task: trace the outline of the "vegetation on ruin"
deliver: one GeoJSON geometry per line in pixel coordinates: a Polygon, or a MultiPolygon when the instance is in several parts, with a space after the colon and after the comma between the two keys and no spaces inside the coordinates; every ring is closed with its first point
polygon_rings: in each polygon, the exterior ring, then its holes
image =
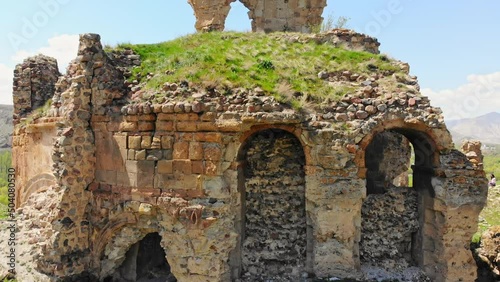
{"type": "Polygon", "coordinates": [[[52,104],[52,98],[51,98],[46,101],[45,101],[44,105],[38,108],[37,108],[28,114],[25,118],[21,120],[21,124],[24,125],[32,123],[35,120],[42,117],[46,116],[52,104]]]}
{"type": "Polygon", "coordinates": [[[10,150],[6,150],[4,151],[0,151],[0,219],[6,218],[6,210],[8,202],[7,190],[8,182],[7,177],[7,173],[8,169],[12,167],[12,159],[10,150]]]}
{"type": "MultiPolygon", "coordinates": [[[[401,71],[400,67],[386,56],[339,48],[327,43],[321,44],[306,39],[308,35],[289,33],[275,33],[271,34],[224,32],[211,32],[188,35],[171,41],[155,44],[144,44],[134,45],[127,43],[118,45],[115,50],[131,49],[141,56],[142,64],[132,70],[132,75],[128,80],[145,82],[143,89],[152,91],[160,96],[162,87],[167,82],[176,84],[186,80],[192,88],[205,89],[209,91],[216,89],[221,93],[229,95],[234,88],[252,89],[259,87],[279,101],[288,103],[292,105],[300,103],[306,97],[308,102],[319,103],[326,100],[337,100],[357,87],[349,87],[332,84],[318,77],[320,71],[335,72],[347,71],[368,76],[381,72],[389,75],[401,71]],[[153,77],[146,79],[152,73],[153,77]]],[[[107,52],[114,51],[108,47],[107,52]]]]}
{"type": "Polygon", "coordinates": [[[332,14],[330,14],[325,18],[324,18],[321,24],[314,26],[311,27],[312,34],[313,33],[319,33],[329,31],[333,29],[338,29],[349,28],[348,22],[350,21],[350,18],[343,16],[336,17],[332,14]]]}
{"type": "MultiPolygon", "coordinates": [[[[482,233],[492,226],[500,226],[500,183],[494,188],[489,188],[488,200],[486,205],[482,211],[480,215],[478,231],[472,239],[473,243],[478,243],[480,239],[482,233]]],[[[496,175],[498,180],[500,175],[500,154],[498,150],[492,152],[484,153],[484,157],[483,162],[486,175],[489,179],[490,174],[492,173],[496,175]]]]}

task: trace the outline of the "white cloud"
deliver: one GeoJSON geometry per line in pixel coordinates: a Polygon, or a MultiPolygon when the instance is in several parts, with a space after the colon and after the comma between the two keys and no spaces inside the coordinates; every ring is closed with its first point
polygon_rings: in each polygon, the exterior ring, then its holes
{"type": "Polygon", "coordinates": [[[430,98],[433,106],[441,107],[444,113],[445,119],[450,120],[467,118],[479,116],[491,112],[500,112],[500,72],[497,72],[483,75],[472,74],[467,77],[467,83],[454,89],[448,89],[436,91],[428,88],[422,89],[422,93],[430,98]]]}
{"type": "Polygon", "coordinates": [[[79,35],[72,35],[65,34],[57,36],[48,39],[48,46],[43,47],[33,52],[22,50],[18,51],[10,58],[17,63],[21,62],[26,58],[40,53],[48,56],[56,58],[58,62],[58,66],[61,72],[65,72],[65,70],[70,61],[75,58],[77,54],[77,50],[79,42],[79,35]]]}
{"type": "MultiPolygon", "coordinates": [[[[42,47],[35,51],[20,50],[10,57],[16,65],[21,62],[26,58],[40,53],[49,56],[56,58],[58,62],[58,66],[61,72],[64,73],[70,61],[76,57],[79,43],[79,35],[71,35],[66,34],[57,36],[48,39],[48,46],[42,47]]],[[[13,68],[5,64],[0,64],[0,104],[12,104],[12,92],[13,72],[13,68]]]]}
{"type": "Polygon", "coordinates": [[[12,97],[12,90],[13,72],[13,68],[11,68],[3,64],[0,64],[0,104],[13,104],[12,97]]]}

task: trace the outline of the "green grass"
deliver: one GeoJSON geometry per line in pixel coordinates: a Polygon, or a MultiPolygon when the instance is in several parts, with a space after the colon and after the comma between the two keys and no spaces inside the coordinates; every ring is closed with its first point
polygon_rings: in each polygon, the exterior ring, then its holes
{"type": "Polygon", "coordinates": [[[7,217],[7,212],[6,214],[8,201],[7,188],[8,183],[7,176],[7,172],[10,167],[12,167],[12,161],[11,150],[5,151],[0,152],[0,219],[3,219],[7,217]]]}
{"type": "Polygon", "coordinates": [[[499,177],[496,178],[498,179],[500,176],[500,154],[498,153],[484,153],[483,165],[488,177],[492,173],[499,177]]]}
{"type": "Polygon", "coordinates": [[[292,43],[288,40],[291,36],[280,33],[267,34],[253,33],[214,32],[193,34],[170,41],[156,44],[145,44],[133,45],[128,43],[118,45],[115,49],[131,49],[141,56],[142,62],[141,66],[134,68],[130,80],[139,80],[154,72],[154,77],[147,82],[144,88],[160,94],[164,82],[178,83],[187,79],[191,87],[210,90],[216,89],[221,93],[230,94],[232,89],[240,87],[247,89],[262,88],[267,94],[275,97],[281,102],[290,102],[301,98],[294,98],[294,93],[301,93],[300,97],[313,97],[313,103],[324,101],[325,99],[336,100],[343,96],[350,89],[333,87],[317,76],[318,72],[325,70],[330,72],[348,70],[354,73],[371,75],[376,72],[386,72],[393,73],[401,70],[385,56],[337,48],[329,44],[318,44],[314,42],[303,43],[299,42],[292,43]]]}
{"type": "MultiPolygon", "coordinates": [[[[498,184],[497,187],[489,190],[489,192],[487,204],[482,211],[480,215],[480,220],[478,227],[478,231],[474,235],[472,239],[472,243],[479,243],[482,233],[492,226],[496,226],[500,225],[500,187],[498,184]]],[[[487,178],[492,173],[496,175],[498,180],[500,176],[500,154],[496,152],[483,152],[484,156],[483,163],[487,178]]]]}

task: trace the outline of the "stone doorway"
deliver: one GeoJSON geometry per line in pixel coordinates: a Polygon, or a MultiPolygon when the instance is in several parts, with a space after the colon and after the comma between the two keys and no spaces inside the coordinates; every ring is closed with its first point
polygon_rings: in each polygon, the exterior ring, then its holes
{"type": "Polygon", "coordinates": [[[433,160],[435,152],[433,144],[423,133],[406,130],[394,130],[379,133],[374,136],[370,144],[366,148],[365,157],[367,198],[363,201],[362,212],[361,236],[360,247],[360,257],[362,268],[367,269],[383,268],[391,278],[405,278],[397,275],[409,270],[422,273],[419,268],[422,264],[423,251],[422,244],[424,238],[422,227],[425,222],[426,198],[432,197],[431,177],[433,173],[433,160]]]}
{"type": "Polygon", "coordinates": [[[132,245],[125,255],[125,259],[120,267],[119,266],[114,273],[103,280],[107,282],[124,282],[128,281],[147,282],[159,282],[161,281],[174,282],[178,281],[170,271],[170,267],[166,259],[165,252],[161,246],[161,237],[157,232],[147,234],[142,240],[132,245]]]}
{"type": "Polygon", "coordinates": [[[305,158],[301,143],[296,137],[287,131],[275,129],[269,129],[258,132],[250,137],[243,149],[242,165],[240,169],[240,189],[242,196],[241,252],[241,280],[246,281],[262,281],[266,280],[281,281],[290,281],[297,280],[306,269],[307,245],[307,233],[305,203],[305,174],[304,170],[305,158]]]}

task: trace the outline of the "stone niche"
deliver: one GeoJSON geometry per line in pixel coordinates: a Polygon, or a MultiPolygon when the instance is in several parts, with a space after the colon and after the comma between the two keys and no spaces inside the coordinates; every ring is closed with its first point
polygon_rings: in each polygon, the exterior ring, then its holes
{"type": "MultiPolygon", "coordinates": [[[[431,106],[429,99],[418,92],[418,84],[406,73],[412,92],[389,94],[352,80],[362,98],[347,96],[328,112],[302,113],[280,104],[256,89],[236,97],[209,96],[191,89],[192,100],[167,100],[162,104],[129,101],[122,66],[140,63],[136,54],[111,57],[104,52],[98,34],[83,34],[77,57],[54,85],[53,103],[43,117],[29,121],[18,117],[13,140],[14,168],[27,173],[18,178],[18,196],[20,240],[26,240],[31,249],[22,254],[36,262],[34,271],[65,281],[95,281],[132,280],[157,275],[171,281],[251,281],[270,279],[295,280],[299,277],[322,278],[334,277],[364,279],[367,268],[391,268],[395,271],[414,268],[434,281],[474,281],[477,271],[469,246],[487,196],[487,183],[476,145],[464,145],[464,152],[456,151],[439,109],[431,106]],[[244,101],[261,101],[258,109],[244,101]],[[29,156],[34,154],[44,162],[32,162],[29,156]],[[413,177],[412,185],[407,185],[409,171],[413,177]]],[[[51,69],[52,60],[28,60],[15,85],[29,85],[41,80],[39,70],[51,69]]],[[[35,94],[14,91],[28,115],[24,102],[35,94]]],[[[399,83],[393,75],[370,77],[373,86],[381,78],[399,83]]]]}
{"type": "Polygon", "coordinates": [[[170,271],[170,267],[166,259],[166,255],[160,244],[161,240],[161,236],[157,233],[149,233],[142,240],[132,245],[125,255],[124,261],[120,267],[116,268],[114,273],[104,279],[104,281],[112,282],[131,281],[148,281],[155,280],[159,281],[176,282],[177,280],[170,271]]]}
{"type": "Polygon", "coordinates": [[[245,221],[241,229],[241,237],[242,243],[241,258],[242,276],[245,281],[256,281],[288,277],[290,281],[299,279],[302,273],[306,271],[307,229],[305,206],[305,175],[304,171],[305,157],[300,141],[292,134],[286,131],[268,129],[256,133],[248,140],[243,152],[243,173],[245,180],[242,190],[242,217],[245,221]]]}
{"type": "MultiPolygon", "coordinates": [[[[365,164],[367,169],[366,180],[367,197],[363,200],[362,213],[360,251],[360,259],[363,267],[379,267],[383,269],[405,269],[418,265],[417,259],[422,250],[418,249],[421,244],[417,233],[420,229],[419,211],[426,210],[424,206],[419,207],[419,193],[423,193],[431,184],[419,180],[430,181],[430,177],[425,178],[420,176],[415,186],[409,188],[409,170],[414,169],[418,171],[424,169],[430,165],[430,160],[420,160],[410,167],[413,146],[410,146],[410,142],[404,135],[394,131],[385,131],[375,135],[366,149],[365,164]]],[[[415,147],[420,151],[414,153],[430,158],[422,148],[432,148],[431,143],[426,146],[415,147]]]]}

